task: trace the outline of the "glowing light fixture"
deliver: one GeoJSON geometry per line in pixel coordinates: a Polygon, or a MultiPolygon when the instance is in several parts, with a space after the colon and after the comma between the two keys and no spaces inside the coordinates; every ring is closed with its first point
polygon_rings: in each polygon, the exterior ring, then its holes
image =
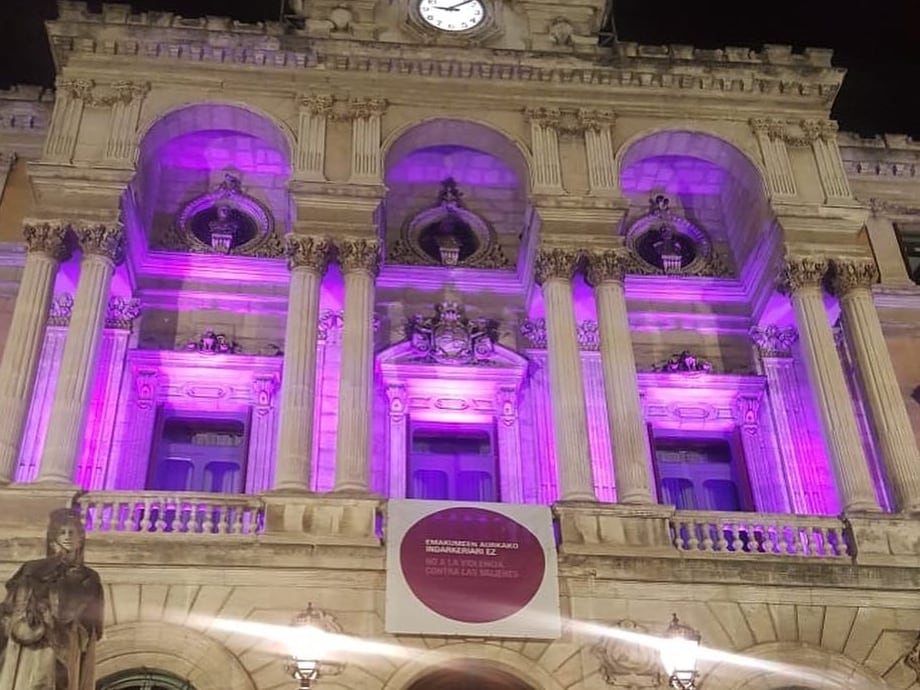
{"type": "Polygon", "coordinates": [[[675,690],[695,690],[698,676],[697,663],[701,639],[700,633],[689,626],[680,622],[677,615],[673,613],[673,617],[660,648],[660,659],[668,677],[669,687],[675,690]]]}
{"type": "Polygon", "coordinates": [[[313,608],[312,603],[308,603],[307,607],[294,619],[292,625],[294,629],[290,643],[292,652],[286,669],[294,679],[298,681],[300,690],[310,690],[313,686],[313,682],[319,678],[321,666],[327,645],[325,639],[327,634],[324,623],[324,614],[313,608]]]}

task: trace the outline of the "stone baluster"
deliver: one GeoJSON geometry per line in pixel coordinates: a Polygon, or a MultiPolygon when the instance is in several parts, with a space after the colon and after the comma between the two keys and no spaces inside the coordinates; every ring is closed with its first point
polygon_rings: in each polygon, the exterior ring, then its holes
{"type": "Polygon", "coordinates": [[[920,453],[874,303],[871,288],[878,279],[878,269],[872,259],[841,259],[833,262],[832,286],[840,301],[843,328],[847,343],[856,363],[857,374],[868,409],[873,433],[897,507],[902,512],[920,513],[920,453]]]}
{"type": "Polygon", "coordinates": [[[648,452],[647,431],[640,403],[634,355],[625,296],[624,281],[627,272],[634,267],[634,259],[626,248],[593,253],[589,257],[587,279],[594,289],[601,340],[600,349],[604,374],[604,384],[613,455],[617,499],[619,503],[634,504],[653,503],[648,452]]]}
{"type": "Polygon", "coordinates": [[[497,392],[496,403],[497,438],[498,456],[501,460],[501,469],[499,478],[501,483],[501,501],[508,503],[523,503],[523,476],[521,452],[520,425],[518,411],[519,399],[516,389],[509,387],[503,387],[497,392]]]}
{"type": "Polygon", "coordinates": [[[618,188],[615,164],[616,159],[613,144],[613,127],[615,123],[615,117],[613,113],[609,112],[590,110],[581,110],[578,116],[584,128],[590,195],[608,196],[616,193],[618,188]]]}
{"type": "Polygon", "coordinates": [[[823,299],[822,285],[828,266],[826,259],[808,256],[787,258],[784,272],[785,287],[791,296],[810,384],[818,411],[824,440],[834,472],[842,510],[846,512],[878,511],[879,507],[861,441],[852,402],[837,352],[823,299]]]}
{"type": "Polygon", "coordinates": [[[56,96],[44,152],[45,158],[55,161],[68,162],[72,160],[77,140],[85,102],[91,98],[94,84],[91,80],[70,80],[58,79],[56,86],[56,96]]]}
{"type": "Polygon", "coordinates": [[[386,393],[389,405],[388,411],[389,425],[388,435],[389,453],[388,461],[389,475],[389,498],[405,498],[407,490],[408,436],[408,425],[407,392],[406,385],[391,385],[386,388],[386,393]]]}
{"type": "Polygon", "coordinates": [[[300,98],[297,144],[295,163],[295,178],[299,180],[318,181],[325,181],[325,153],[327,121],[333,106],[333,97],[329,95],[309,94],[300,98]]]}
{"type": "Polygon", "coordinates": [[[562,172],[557,127],[561,114],[557,111],[543,108],[527,109],[524,113],[531,123],[531,143],[533,155],[532,176],[532,186],[534,194],[560,194],[564,192],[562,184],[562,172]]]}
{"type": "Polygon", "coordinates": [[[560,486],[560,498],[564,501],[595,501],[593,473],[589,449],[586,404],[581,359],[577,340],[573,298],[572,278],[580,257],[576,249],[550,248],[540,250],[536,263],[536,281],[542,285],[546,320],[549,373],[557,468],[560,486]]]}
{"type": "Polygon", "coordinates": [[[775,461],[765,442],[761,419],[761,395],[757,394],[744,393],[738,395],[734,402],[734,410],[736,421],[740,432],[745,461],[749,473],[751,488],[756,509],[760,512],[771,513],[789,512],[790,504],[783,484],[776,480],[782,476],[782,469],[775,461]]]}
{"type": "Polygon", "coordinates": [[[55,279],[60,263],[68,254],[65,236],[67,227],[57,221],[25,221],[23,229],[27,250],[24,268],[0,367],[0,443],[0,484],[10,483],[18,459],[23,431],[31,400],[36,371],[42,348],[55,279]]]}
{"type": "Polygon", "coordinates": [[[114,93],[112,100],[112,107],[104,157],[108,162],[115,162],[125,166],[134,166],[135,138],[140,113],[144,98],[149,91],[150,87],[149,83],[136,83],[124,81],[113,84],[112,89],[114,93]]]}
{"type": "Polygon", "coordinates": [[[382,117],[388,106],[387,100],[379,98],[372,98],[361,100],[353,100],[350,104],[349,114],[352,119],[352,169],[350,182],[354,184],[382,184],[383,180],[381,152],[381,127],[382,117]]]}
{"type": "Polygon", "coordinates": [[[124,232],[119,223],[101,224],[90,223],[80,226],[75,231],[83,253],[79,280],[49,422],[48,433],[38,478],[38,482],[70,484],[74,481],[75,464],[85,430],[89,397],[96,370],[101,341],[106,318],[110,284],[116,266],[124,257],[124,232]]]}
{"type": "Polygon", "coordinates": [[[326,270],[330,246],[326,238],[298,235],[288,235],[286,247],[290,275],[288,317],[286,326],[283,371],[281,383],[281,404],[274,489],[282,491],[309,491],[311,471],[316,377],[316,358],[318,334],[319,302],[321,283],[326,270]]]}
{"type": "Polygon", "coordinates": [[[824,194],[826,203],[852,200],[852,195],[847,176],[836,139],[838,125],[832,121],[802,121],[802,128],[806,136],[810,140],[824,194]]]}
{"type": "Polygon", "coordinates": [[[758,141],[765,164],[766,177],[771,197],[779,199],[795,197],[797,193],[796,184],[785,140],[785,127],[781,121],[765,118],[754,118],[749,122],[758,141]]]}
{"type": "Polygon", "coordinates": [[[371,429],[370,417],[373,400],[373,355],[375,282],[379,266],[380,246],[376,239],[348,238],[338,242],[339,257],[345,285],[344,321],[337,430],[335,491],[364,493],[368,491],[371,429]]]}

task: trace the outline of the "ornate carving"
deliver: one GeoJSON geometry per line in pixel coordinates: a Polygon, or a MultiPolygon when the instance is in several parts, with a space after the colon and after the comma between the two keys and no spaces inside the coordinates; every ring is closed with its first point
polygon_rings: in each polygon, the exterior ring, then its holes
{"type": "Polygon", "coordinates": [[[109,300],[107,307],[107,311],[105,324],[107,328],[126,330],[130,330],[134,321],[140,316],[141,310],[140,301],[137,299],[118,296],[112,296],[109,300]]]}
{"type": "Polygon", "coordinates": [[[545,319],[529,319],[520,324],[520,330],[521,334],[528,343],[530,348],[535,349],[547,349],[547,335],[545,319]]]}
{"type": "Polygon", "coordinates": [[[869,258],[860,258],[858,259],[834,259],[831,264],[830,279],[831,288],[836,295],[842,297],[857,289],[868,289],[879,280],[879,272],[875,261],[869,258]]]}
{"type": "Polygon", "coordinates": [[[344,109],[340,112],[338,108],[330,113],[331,119],[338,120],[369,119],[375,117],[381,117],[387,110],[389,103],[385,98],[367,98],[363,99],[350,99],[344,109]]]}
{"type": "Polygon", "coordinates": [[[549,280],[560,279],[570,281],[582,256],[581,250],[565,248],[541,248],[538,253],[535,264],[535,279],[538,284],[542,284],[549,280]]]}
{"type": "Polygon", "coordinates": [[[139,409],[148,410],[153,408],[156,403],[158,379],[159,372],[155,369],[140,369],[135,372],[134,380],[136,405],[139,409]]]}
{"type": "Polygon", "coordinates": [[[149,92],[151,87],[149,82],[136,83],[129,81],[120,81],[112,84],[112,102],[120,102],[126,105],[138,98],[143,98],[149,92]]]}
{"type": "Polygon", "coordinates": [[[93,101],[93,91],[95,84],[94,80],[80,79],[69,80],[63,79],[59,79],[56,84],[56,87],[59,92],[63,92],[67,94],[72,98],[87,101],[93,101]]]}
{"type": "Polygon", "coordinates": [[[186,343],[185,349],[207,355],[224,354],[237,354],[242,352],[242,348],[234,341],[223,333],[216,333],[211,329],[207,329],[203,334],[196,339],[191,340],[186,343]]]}
{"type": "Polygon", "coordinates": [[[916,680],[920,682],[920,636],[904,657],[903,662],[907,667],[913,671],[916,676],[916,680]]]}
{"type": "Polygon", "coordinates": [[[574,135],[582,133],[585,127],[579,111],[574,110],[539,107],[525,109],[524,114],[529,121],[537,124],[542,127],[555,130],[558,134],[567,135],[574,135]]]}
{"type": "Polygon", "coordinates": [[[685,350],[681,352],[673,355],[666,361],[653,367],[653,371],[664,373],[681,373],[690,374],[711,373],[712,369],[712,364],[707,360],[698,357],[692,354],[689,351],[685,350]]]}
{"type": "Polygon", "coordinates": [[[783,121],[772,118],[752,118],[749,122],[752,128],[755,133],[763,133],[771,140],[785,140],[786,136],[786,127],[783,121]]]}
{"type": "Polygon", "coordinates": [[[318,320],[318,339],[324,341],[338,341],[344,324],[344,313],[340,310],[325,309],[320,312],[318,320]]]}
{"type": "Polygon", "coordinates": [[[757,434],[759,427],[759,413],[761,401],[760,397],[756,395],[742,395],[737,396],[734,401],[733,408],[736,422],[743,431],[748,434],[757,434]]]}
{"type": "Polygon", "coordinates": [[[84,255],[91,255],[104,257],[117,264],[124,259],[124,232],[120,223],[115,223],[104,224],[87,223],[75,229],[76,236],[84,255]]]}
{"type": "Polygon", "coordinates": [[[598,322],[594,320],[586,320],[576,325],[576,332],[578,344],[581,350],[597,351],[600,346],[600,335],[598,322]]]}
{"type": "Polygon", "coordinates": [[[285,242],[285,253],[290,271],[296,268],[305,268],[321,275],[325,273],[328,263],[331,246],[328,238],[323,237],[299,235],[286,235],[285,242]]]}
{"type": "MultiPolygon", "coordinates": [[[[608,685],[635,690],[641,688],[658,688],[658,658],[655,650],[647,645],[638,644],[631,639],[605,635],[591,650],[599,660],[601,673],[608,685]]],[[[638,636],[649,634],[648,629],[631,620],[626,619],[616,622],[613,627],[638,636]]]]}
{"type": "Polygon", "coordinates": [[[496,406],[500,423],[507,428],[511,427],[518,421],[518,397],[517,392],[514,388],[504,387],[500,387],[496,394],[496,406]]]}
{"type": "Polygon", "coordinates": [[[825,258],[816,256],[791,256],[786,258],[780,280],[780,289],[792,295],[800,289],[811,287],[821,287],[828,268],[828,263],[825,258]]]}
{"type": "Polygon", "coordinates": [[[253,405],[258,416],[264,416],[269,413],[272,407],[275,396],[279,388],[279,380],[277,376],[273,374],[254,377],[252,384],[253,405]]]}
{"type": "Polygon", "coordinates": [[[334,96],[323,94],[315,94],[311,93],[302,95],[299,100],[300,107],[315,116],[324,117],[328,116],[332,111],[334,103],[334,96]]]}
{"type": "Polygon", "coordinates": [[[498,338],[497,324],[493,321],[485,319],[470,319],[466,316],[464,307],[455,302],[448,301],[435,306],[435,316],[425,317],[418,315],[411,318],[407,325],[407,335],[415,351],[424,359],[442,364],[461,365],[479,364],[489,360],[494,352],[494,345],[498,338]]]}
{"type": "Polygon", "coordinates": [[[616,116],[612,111],[581,109],[578,113],[581,125],[584,130],[592,130],[599,131],[615,126],[616,116]]]}
{"type": "Polygon", "coordinates": [[[794,327],[781,327],[773,324],[763,327],[752,327],[749,333],[756,346],[761,357],[774,358],[791,358],[791,350],[798,339],[798,335],[794,327]]]}
{"type": "Polygon", "coordinates": [[[628,273],[638,272],[638,263],[633,253],[627,247],[608,250],[591,252],[587,254],[587,265],[586,278],[588,283],[593,286],[597,286],[606,281],[622,282],[628,273]]]}
{"type": "Polygon", "coordinates": [[[365,271],[375,277],[379,271],[380,259],[380,242],[375,239],[341,239],[337,243],[339,261],[344,274],[354,271],[365,271]]]}
{"type": "Polygon", "coordinates": [[[388,409],[391,420],[396,423],[403,421],[407,410],[407,389],[405,385],[394,385],[386,386],[386,393],[389,405],[388,409]]]}
{"type": "Polygon", "coordinates": [[[72,295],[68,293],[56,294],[52,299],[49,310],[48,322],[48,326],[57,327],[65,327],[69,325],[72,314],[74,303],[74,299],[72,295]]]}
{"type": "Polygon", "coordinates": [[[23,223],[23,234],[28,252],[42,253],[58,261],[63,261],[69,256],[70,251],[66,241],[67,225],[61,221],[53,220],[44,221],[40,220],[26,219],[23,223]]]}

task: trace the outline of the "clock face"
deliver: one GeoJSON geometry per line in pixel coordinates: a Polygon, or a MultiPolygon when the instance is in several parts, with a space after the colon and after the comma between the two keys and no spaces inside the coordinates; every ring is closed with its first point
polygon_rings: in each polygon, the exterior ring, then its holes
{"type": "Polygon", "coordinates": [[[480,25],[485,17],[485,10],[482,0],[419,0],[418,11],[423,21],[436,29],[449,32],[461,32],[470,30],[480,25]]]}

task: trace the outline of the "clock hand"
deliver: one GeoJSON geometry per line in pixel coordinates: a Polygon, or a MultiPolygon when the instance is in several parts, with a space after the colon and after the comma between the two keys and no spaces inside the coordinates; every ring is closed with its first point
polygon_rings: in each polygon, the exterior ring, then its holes
{"type": "Polygon", "coordinates": [[[474,1],[472,0],[464,0],[456,5],[454,5],[447,7],[436,7],[436,9],[448,11],[457,11],[460,7],[474,1]]]}

